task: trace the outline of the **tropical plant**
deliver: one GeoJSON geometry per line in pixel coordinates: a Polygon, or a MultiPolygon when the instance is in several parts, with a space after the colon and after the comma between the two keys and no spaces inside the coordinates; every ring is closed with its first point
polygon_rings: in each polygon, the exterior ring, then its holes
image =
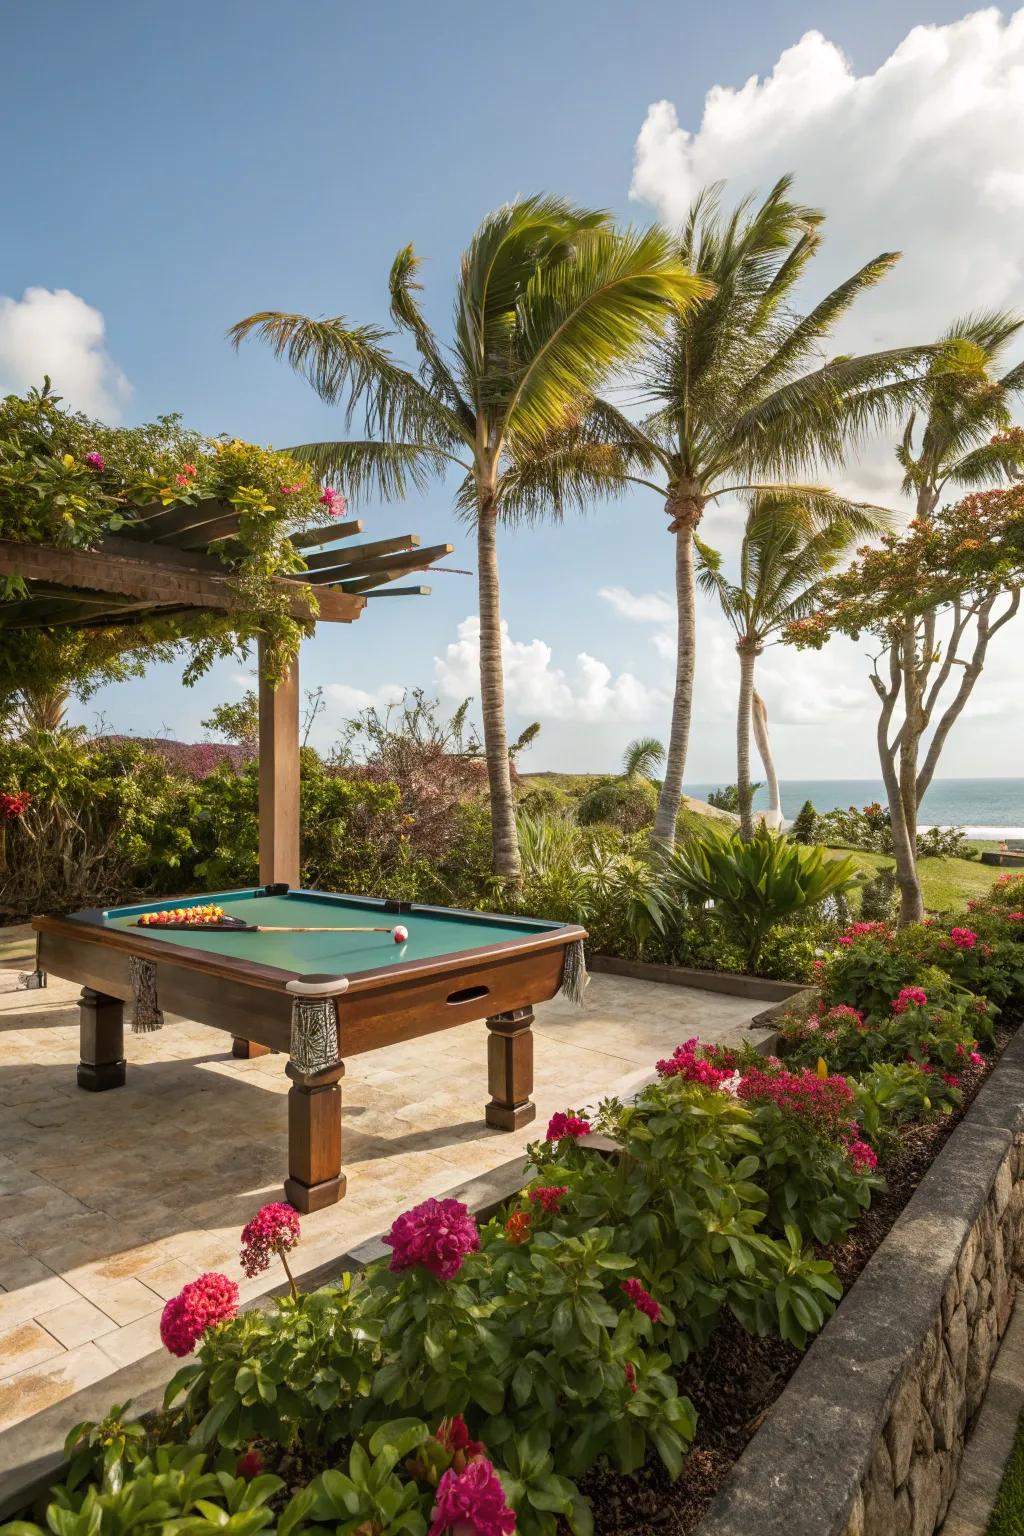
{"type": "Polygon", "coordinates": [[[858,510],[826,486],[797,483],[799,475],[841,465],[849,444],[868,428],[891,419],[913,393],[917,368],[928,349],[902,348],[861,356],[822,357],[834,328],[860,294],[883,278],[897,259],[892,253],[875,257],[802,316],[792,309],[793,295],[820,243],[823,215],[790,199],[790,177],[783,177],[756,209],[748,199],[727,216],[720,210],[718,189],[707,189],[695,200],[679,239],[679,259],[715,284],[713,298],[682,312],[647,356],[640,375],[645,398],[654,411],[638,423],[603,401],[593,415],[597,428],[619,449],[627,477],[660,495],[674,536],[678,631],[672,726],[654,836],[668,846],[675,838],[689,736],[695,657],[695,599],[694,536],[709,505],[735,494],[802,500],[820,518],[858,510]]]}
{"type": "Polygon", "coordinates": [[[858,876],[853,859],[836,859],[821,848],[806,848],[759,827],[748,840],[740,833],[722,834],[709,823],[706,832],[666,856],[666,879],[669,891],[700,907],[710,903],[712,914],[743,949],[747,970],[754,971],[766,933],[776,923],[853,886],[858,876]]]}
{"type": "MultiPolygon", "coordinates": [[[[799,646],[821,647],[833,633],[874,638],[870,680],[881,703],[876,737],[889,811],[889,833],[901,895],[900,923],[914,923],[923,916],[923,900],[917,864],[917,819],[920,800],[930,784],[946,740],[981,677],[991,640],[1018,613],[1024,574],[1024,480],[1005,489],[980,492],[928,516],[914,519],[903,535],[883,534],[879,548],[866,548],[850,566],[819,589],[814,613],[789,624],[786,637],[799,646]],[[931,730],[927,750],[923,746],[925,732],[931,730]]],[[[1021,431],[1019,449],[1024,470],[1024,435],[1021,431]]]]}
{"type": "MultiPolygon", "coordinates": [[[[739,786],[735,783],[731,783],[712,790],[707,794],[707,803],[716,809],[737,815],[739,806],[739,786]]],[[[751,785],[752,795],[756,793],[762,786],[759,782],[751,785]]]]}
{"type": "Polygon", "coordinates": [[[335,479],[353,499],[368,493],[391,500],[455,468],[461,472],[457,506],[476,526],[479,592],[481,702],[491,805],[495,872],[515,885],[520,877],[505,714],[497,543],[497,525],[560,515],[618,487],[608,473],[615,456],[599,437],[578,429],[590,397],[612,370],[630,362],[674,309],[687,309],[709,288],[688,272],[662,231],[617,231],[606,213],[580,209],[554,197],[536,196],[501,207],[482,222],[463,257],[456,294],[453,344],[449,348],[430,330],[417,300],[419,259],[410,244],[397,255],[390,274],[391,317],[419,352],[419,370],[403,368],[386,345],[390,333],[376,326],[351,326],[344,318],[314,319],[278,311],[253,314],[230,329],[235,344],[252,334],[269,341],[328,403],[346,402],[346,422],[361,410],[366,433],[358,440],[305,444],[293,450],[298,458],[335,479]]]}
{"type": "Polygon", "coordinates": [[[648,736],[636,739],[629,743],[624,751],[622,765],[622,777],[628,779],[636,778],[651,779],[655,771],[665,760],[665,746],[656,738],[648,736]]]}
{"type": "Polygon", "coordinates": [[[789,834],[793,841],[806,846],[823,840],[817,835],[818,815],[811,800],[806,800],[793,823],[789,834]]]}
{"type": "Polygon", "coordinates": [[[696,537],[698,583],[703,591],[716,597],[724,615],[734,631],[740,664],[740,683],[737,716],[737,783],[741,834],[749,839],[753,832],[750,750],[755,664],[767,644],[790,624],[812,610],[822,580],[855,538],[879,530],[887,518],[880,510],[848,504],[819,506],[816,502],[769,493],[752,498],[740,546],[738,582],[732,583],[724,574],[721,554],[696,537]]]}
{"type": "Polygon", "coordinates": [[[664,746],[654,737],[643,737],[629,743],[624,752],[621,773],[616,776],[600,780],[581,797],[577,809],[577,819],[581,826],[613,825],[628,834],[652,825],[657,804],[657,792],[650,776],[664,758],[664,746]]]}

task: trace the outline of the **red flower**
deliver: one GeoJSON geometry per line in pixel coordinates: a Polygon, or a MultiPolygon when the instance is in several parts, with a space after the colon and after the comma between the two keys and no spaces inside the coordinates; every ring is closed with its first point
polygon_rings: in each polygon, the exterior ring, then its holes
{"type": "Polygon", "coordinates": [[[892,1004],[892,1010],[894,1014],[902,1014],[911,1006],[923,1007],[927,1005],[927,994],[919,987],[904,987],[892,1004]]]}
{"type": "Polygon", "coordinates": [[[552,1214],[559,1211],[561,1198],[568,1193],[568,1186],[555,1186],[551,1187],[541,1187],[531,1190],[528,1196],[529,1200],[539,1204],[545,1214],[552,1214]]]}
{"type": "Polygon", "coordinates": [[[263,1458],[259,1451],[251,1447],[240,1456],[236,1464],[236,1475],[250,1481],[261,1474],[263,1470],[263,1458]]]}
{"type": "Polygon", "coordinates": [[[0,820],[13,820],[22,816],[32,801],[32,796],[27,792],[16,792],[12,793],[0,793],[0,820]]]}
{"type": "Polygon", "coordinates": [[[878,1159],[872,1148],[862,1140],[855,1140],[850,1143],[848,1149],[848,1155],[855,1171],[859,1173],[869,1173],[877,1166],[878,1159]]]}
{"type": "Polygon", "coordinates": [[[715,1065],[715,1061],[719,1056],[718,1049],[712,1045],[702,1045],[698,1037],[693,1037],[676,1047],[671,1057],[656,1062],[656,1069],[661,1077],[677,1077],[711,1088],[717,1088],[732,1075],[732,1064],[715,1065]]]}
{"type": "Polygon", "coordinates": [[[429,1536],[513,1536],[516,1526],[516,1514],[506,1505],[503,1487],[491,1463],[482,1457],[471,1461],[461,1473],[452,1468],[445,1472],[438,1485],[429,1536]]]}
{"type": "Polygon", "coordinates": [[[636,1376],[635,1369],[632,1362],[627,1361],[624,1366],[625,1376],[630,1392],[635,1394],[637,1390],[636,1376]]]}
{"type": "Polygon", "coordinates": [[[182,1358],[191,1352],[207,1329],[235,1315],[238,1309],[239,1286],[221,1273],[208,1272],[186,1285],[178,1295],[167,1302],[161,1316],[160,1329],[161,1339],[170,1353],[182,1358]]]}
{"type": "Polygon", "coordinates": [[[638,1310],[655,1323],[661,1321],[662,1311],[660,1305],[635,1277],[631,1277],[620,1284],[620,1290],[631,1300],[638,1310]]]}
{"type": "Polygon", "coordinates": [[[950,933],[950,939],[957,948],[964,949],[971,949],[977,944],[977,936],[975,932],[965,927],[954,927],[950,933]]]}
{"type": "Polygon", "coordinates": [[[485,1449],[483,1444],[470,1438],[468,1428],[461,1414],[456,1414],[450,1418],[442,1419],[433,1437],[453,1456],[453,1465],[457,1471],[462,1471],[469,1460],[484,1455],[485,1449]]]}
{"type": "Polygon", "coordinates": [[[577,1139],[590,1133],[591,1127],[588,1121],[569,1112],[557,1112],[550,1119],[545,1138],[549,1141],[557,1141],[567,1138],[577,1139]]]}
{"type": "Polygon", "coordinates": [[[273,1253],[282,1257],[297,1245],[300,1237],[299,1215],[288,1203],[274,1202],[264,1206],[242,1230],[240,1260],[245,1273],[250,1279],[266,1271],[273,1253]]]}

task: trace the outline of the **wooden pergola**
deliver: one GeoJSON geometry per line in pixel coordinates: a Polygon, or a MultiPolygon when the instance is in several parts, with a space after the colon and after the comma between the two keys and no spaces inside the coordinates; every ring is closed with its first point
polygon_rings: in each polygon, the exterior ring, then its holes
{"type": "MultiPolygon", "coordinates": [[[[0,630],[129,628],[154,619],[178,620],[185,638],[189,620],[208,612],[230,613],[235,604],[231,562],[208,552],[212,541],[239,539],[240,515],[228,502],[208,498],[192,504],[142,506],[118,535],[107,535],[89,550],[0,539],[0,577],[21,577],[28,589],[28,597],[0,603],[0,630]]],[[[370,599],[430,594],[427,585],[392,586],[395,581],[424,570],[452,551],[449,543],[422,548],[415,533],[365,542],[350,542],[364,530],[361,521],[352,519],[291,534],[291,543],[303,553],[308,568],[301,578],[275,578],[275,585],[287,594],[293,617],[308,618],[307,593],[315,593],[320,621],[350,623],[360,618],[370,599]]],[[[259,874],[262,883],[300,884],[299,799],[299,668],[298,657],[275,689],[263,679],[263,645],[259,646],[259,874]]]]}

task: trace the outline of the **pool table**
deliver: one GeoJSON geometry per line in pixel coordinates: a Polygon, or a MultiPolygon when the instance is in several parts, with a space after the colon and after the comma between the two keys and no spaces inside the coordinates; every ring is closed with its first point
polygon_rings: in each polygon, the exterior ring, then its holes
{"type": "Polygon", "coordinates": [[[558,993],[569,948],[587,936],[572,925],[270,885],[34,919],[38,970],[81,982],[79,1087],[97,1092],[125,1083],[124,1006],[134,1006],[137,1029],[159,1027],[164,1009],[231,1034],[236,1054],[288,1053],[289,1095],[289,1168],[285,1197],[303,1213],[320,1209],[343,1197],[346,1182],[341,1166],[341,1081],[348,1056],[482,1018],[488,1028],[488,1125],[514,1130],[534,1119],[532,1005],[558,993]],[[258,929],[324,929],[308,932],[175,929],[138,925],[140,916],[209,902],[258,929]],[[341,932],[361,925],[384,927],[384,932],[341,932]],[[398,944],[389,930],[401,925],[408,933],[398,944]]]}

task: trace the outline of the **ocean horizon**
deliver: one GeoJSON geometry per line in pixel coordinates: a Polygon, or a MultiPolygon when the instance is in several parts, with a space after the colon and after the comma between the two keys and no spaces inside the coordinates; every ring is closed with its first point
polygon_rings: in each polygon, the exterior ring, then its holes
{"type": "MultiPolygon", "coordinates": [[[[920,830],[929,826],[960,827],[968,836],[981,840],[996,840],[1006,837],[1024,837],[1024,778],[935,778],[920,807],[920,830]]],[[[881,779],[841,779],[789,780],[780,778],[780,795],[784,819],[791,822],[808,799],[819,812],[853,806],[862,807],[873,802],[887,803],[881,779]]],[[[710,791],[723,787],[722,783],[707,782],[684,785],[684,793],[706,800],[710,791]]],[[[755,795],[754,809],[765,809],[769,800],[764,787],[755,795]]]]}

